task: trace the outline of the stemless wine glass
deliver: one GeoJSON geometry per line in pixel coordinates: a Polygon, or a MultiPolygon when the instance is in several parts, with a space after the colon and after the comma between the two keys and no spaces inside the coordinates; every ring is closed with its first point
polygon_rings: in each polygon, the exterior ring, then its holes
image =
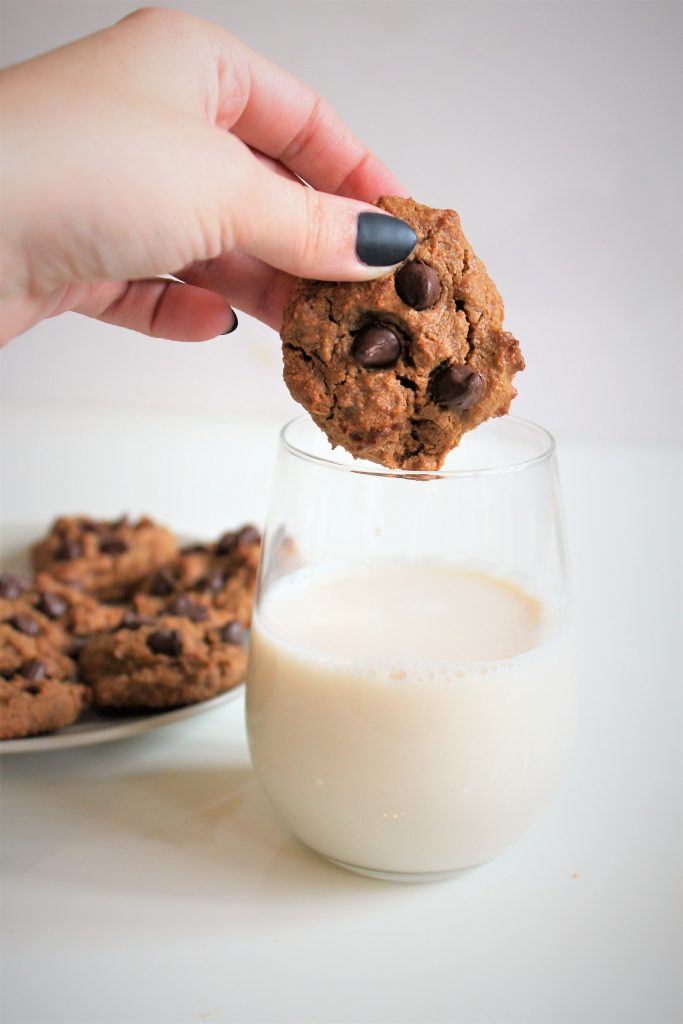
{"type": "Polygon", "coordinates": [[[574,732],[575,692],[560,497],[552,437],[542,427],[511,417],[487,422],[466,436],[439,472],[394,471],[354,459],[340,449],[334,451],[308,417],[300,417],[283,428],[266,531],[251,638],[247,688],[247,723],[253,766],[273,806],[285,825],[308,846],[349,869],[389,879],[416,880],[443,877],[493,858],[507,848],[539,814],[556,787],[568,757],[574,732]]]}

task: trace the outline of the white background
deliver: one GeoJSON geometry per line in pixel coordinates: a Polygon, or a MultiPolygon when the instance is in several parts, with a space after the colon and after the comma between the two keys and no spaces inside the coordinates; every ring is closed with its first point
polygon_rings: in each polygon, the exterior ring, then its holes
{"type": "MultiPolygon", "coordinates": [[[[283,2],[184,0],[183,9],[218,21],[322,92],[353,127],[399,175],[416,198],[433,206],[455,206],[478,255],[485,261],[506,302],[507,326],[520,338],[529,369],[520,378],[515,412],[543,422],[561,438],[625,442],[682,439],[680,330],[681,234],[681,7],[680,3],[570,2],[283,2]]],[[[71,315],[40,325],[9,346],[0,360],[3,398],[109,403],[155,408],[288,415],[292,407],[281,379],[278,337],[244,315],[238,333],[201,346],[168,345],[71,315]]],[[[17,61],[113,22],[138,5],[118,2],[3,0],[1,62],[17,61]]]]}

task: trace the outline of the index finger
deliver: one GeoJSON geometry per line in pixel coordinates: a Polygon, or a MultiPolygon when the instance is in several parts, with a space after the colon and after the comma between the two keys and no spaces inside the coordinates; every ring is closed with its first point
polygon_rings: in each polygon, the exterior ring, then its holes
{"type": "Polygon", "coordinates": [[[329,104],[312,89],[226,32],[219,57],[222,69],[218,107],[218,119],[245,143],[281,163],[318,190],[365,201],[374,201],[382,194],[406,196],[407,192],[399,180],[354,134],[329,104]],[[235,94],[244,96],[242,110],[235,110],[235,94]]]}

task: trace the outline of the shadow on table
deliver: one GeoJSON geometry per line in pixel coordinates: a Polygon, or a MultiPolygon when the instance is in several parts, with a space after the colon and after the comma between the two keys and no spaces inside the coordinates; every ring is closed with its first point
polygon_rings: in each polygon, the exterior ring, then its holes
{"type": "Polygon", "coordinates": [[[221,764],[179,767],[172,770],[146,769],[108,777],[90,778],[83,762],[77,773],[69,763],[59,772],[58,756],[43,827],[46,840],[52,833],[51,854],[42,851],[34,868],[68,885],[71,881],[130,892],[135,891],[173,901],[272,902],[285,904],[342,895],[345,906],[374,893],[377,900],[393,899],[399,887],[344,871],[307,849],[280,827],[249,765],[221,764]]]}

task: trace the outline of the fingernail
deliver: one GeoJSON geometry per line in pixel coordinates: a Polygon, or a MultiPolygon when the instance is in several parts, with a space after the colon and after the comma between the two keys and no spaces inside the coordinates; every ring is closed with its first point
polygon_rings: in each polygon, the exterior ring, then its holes
{"type": "Polygon", "coordinates": [[[221,334],[224,335],[228,335],[235,331],[238,325],[238,319],[237,315],[233,310],[232,312],[234,320],[231,326],[221,334]]]}
{"type": "Polygon", "coordinates": [[[417,242],[417,237],[412,227],[404,221],[385,214],[363,212],[358,217],[356,251],[359,260],[369,266],[392,266],[402,261],[412,252],[417,242]]]}

